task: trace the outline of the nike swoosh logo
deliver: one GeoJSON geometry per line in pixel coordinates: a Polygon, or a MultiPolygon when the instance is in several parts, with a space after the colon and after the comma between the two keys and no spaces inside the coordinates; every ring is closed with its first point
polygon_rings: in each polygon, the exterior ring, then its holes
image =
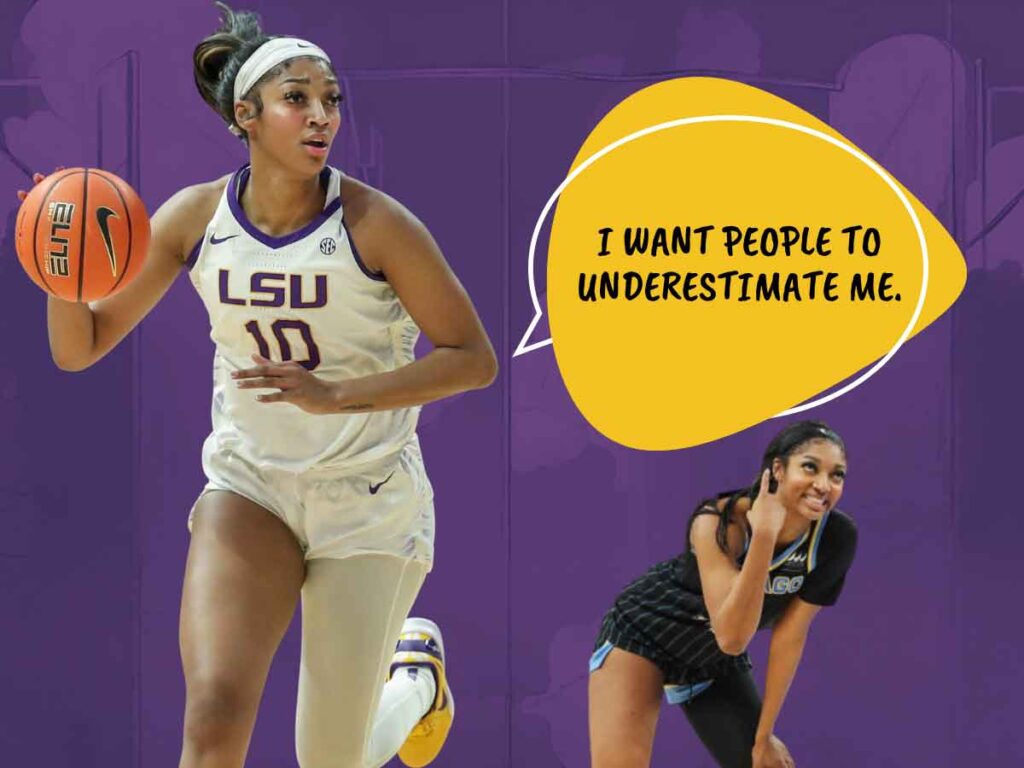
{"type": "Polygon", "coordinates": [[[369,491],[371,495],[375,495],[379,490],[382,486],[390,480],[394,473],[393,471],[387,478],[379,483],[375,484],[369,484],[369,491]]]}
{"type": "Polygon", "coordinates": [[[109,217],[118,218],[117,214],[112,209],[102,206],[97,208],[95,214],[101,233],[110,263],[112,271],[112,275],[117,276],[117,258],[108,224],[109,217]]]}
{"type": "Polygon", "coordinates": [[[231,235],[221,238],[217,238],[215,234],[211,234],[209,241],[211,245],[216,245],[222,243],[235,237],[238,235],[231,235]]]}
{"type": "Polygon", "coordinates": [[[303,48],[310,48],[314,47],[313,45],[300,43],[296,43],[296,47],[303,48]]]}

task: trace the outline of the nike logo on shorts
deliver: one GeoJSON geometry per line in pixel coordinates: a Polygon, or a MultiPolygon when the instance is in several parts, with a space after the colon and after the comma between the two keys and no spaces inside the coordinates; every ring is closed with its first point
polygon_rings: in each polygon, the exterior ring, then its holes
{"type": "Polygon", "coordinates": [[[211,234],[209,241],[211,245],[216,245],[222,243],[235,237],[238,235],[231,235],[221,238],[217,238],[215,234],[211,234]]]}
{"type": "Polygon", "coordinates": [[[382,486],[390,480],[394,473],[393,471],[387,478],[379,483],[375,484],[369,484],[369,493],[374,496],[379,490],[382,486]]]}

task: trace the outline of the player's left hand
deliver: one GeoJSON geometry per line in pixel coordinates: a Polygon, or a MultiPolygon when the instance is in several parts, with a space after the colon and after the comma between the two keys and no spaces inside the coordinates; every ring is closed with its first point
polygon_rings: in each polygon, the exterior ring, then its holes
{"type": "Polygon", "coordinates": [[[277,389],[277,392],[256,395],[257,402],[272,403],[285,402],[290,403],[309,413],[322,414],[333,412],[334,394],[331,385],[305,369],[302,365],[295,361],[275,362],[253,353],[252,358],[257,365],[251,368],[237,370],[231,374],[239,389],[277,389]]]}
{"type": "Polygon", "coordinates": [[[766,739],[756,741],[752,751],[752,768],[795,768],[795,762],[783,742],[772,734],[766,739]]]}

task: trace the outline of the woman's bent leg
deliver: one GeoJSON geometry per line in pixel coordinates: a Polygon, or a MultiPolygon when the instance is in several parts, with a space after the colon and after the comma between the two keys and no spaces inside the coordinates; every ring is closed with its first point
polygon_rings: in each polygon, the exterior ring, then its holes
{"type": "Polygon", "coordinates": [[[702,742],[722,768],[750,768],[752,760],[751,754],[761,710],[761,700],[750,670],[740,670],[715,679],[711,686],[681,707],[702,742]]]}
{"type": "Polygon", "coordinates": [[[426,575],[426,564],[393,555],[366,554],[339,559],[321,558],[309,561],[307,579],[302,591],[302,654],[296,722],[297,753],[301,768],[372,768],[383,764],[394,755],[422,713],[410,718],[409,708],[396,699],[379,708],[384,683],[400,631],[426,575]]]}
{"type": "Polygon", "coordinates": [[[592,768],[647,768],[650,762],[660,705],[663,682],[663,675],[654,663],[642,657],[614,647],[604,660],[600,668],[589,675],[589,725],[592,768]]]}

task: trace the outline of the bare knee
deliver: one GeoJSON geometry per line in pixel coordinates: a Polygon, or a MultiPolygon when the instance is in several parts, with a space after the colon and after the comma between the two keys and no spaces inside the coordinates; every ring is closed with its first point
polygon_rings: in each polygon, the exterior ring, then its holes
{"type": "Polygon", "coordinates": [[[634,744],[609,744],[603,745],[592,741],[591,748],[591,768],[650,768],[651,750],[646,747],[634,744]]]}
{"type": "Polygon", "coordinates": [[[650,768],[656,717],[610,724],[607,716],[595,715],[595,707],[603,708],[603,704],[591,696],[590,743],[591,768],[650,768]]]}
{"type": "Polygon", "coordinates": [[[250,737],[258,704],[258,691],[254,694],[235,682],[224,680],[211,679],[197,682],[189,681],[184,720],[184,742],[186,751],[194,755],[203,755],[220,752],[241,753],[240,758],[244,760],[244,752],[250,737]]]}

